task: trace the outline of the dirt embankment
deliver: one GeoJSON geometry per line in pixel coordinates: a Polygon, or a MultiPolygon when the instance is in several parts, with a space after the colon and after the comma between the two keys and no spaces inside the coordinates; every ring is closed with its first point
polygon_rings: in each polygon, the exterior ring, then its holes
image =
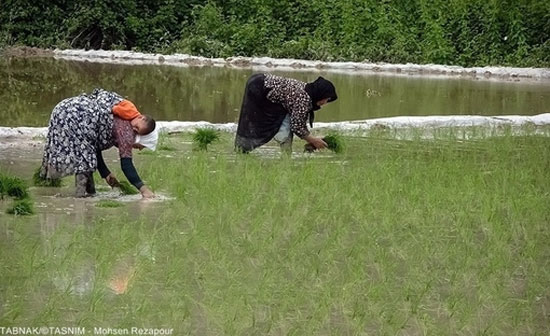
{"type": "Polygon", "coordinates": [[[21,46],[10,46],[0,50],[0,55],[7,57],[51,57],[54,55],[54,51],[52,50],[33,47],[21,46]]]}

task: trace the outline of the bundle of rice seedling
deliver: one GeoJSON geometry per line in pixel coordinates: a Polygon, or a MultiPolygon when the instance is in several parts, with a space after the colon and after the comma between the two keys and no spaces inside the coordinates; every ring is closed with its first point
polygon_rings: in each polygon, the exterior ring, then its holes
{"type": "Polygon", "coordinates": [[[122,194],[127,195],[132,195],[139,194],[139,191],[132,185],[127,181],[120,181],[118,185],[116,186],[121,190],[122,194]]]}
{"type": "Polygon", "coordinates": [[[34,213],[34,212],[31,200],[27,199],[21,199],[23,200],[18,200],[14,202],[13,206],[7,209],[5,213],[16,215],[29,215],[34,213]]]}
{"type": "Polygon", "coordinates": [[[6,213],[10,214],[19,215],[28,215],[34,213],[32,205],[32,202],[29,198],[28,188],[26,183],[22,179],[15,177],[7,176],[0,173],[0,199],[3,199],[5,195],[15,198],[15,200],[11,208],[6,209],[6,213]]]}
{"type": "Polygon", "coordinates": [[[334,133],[326,136],[322,139],[327,143],[328,149],[329,149],[336,153],[340,153],[343,151],[344,147],[344,143],[343,138],[338,134],[334,133]]]}
{"type": "Polygon", "coordinates": [[[35,186],[46,187],[61,187],[62,185],[62,180],[60,179],[55,179],[43,178],[40,176],[40,172],[41,168],[39,166],[38,168],[33,175],[33,183],[35,186]]]}
{"type": "MultiPolygon", "coordinates": [[[[344,149],[344,141],[341,135],[334,133],[333,133],[326,136],[321,139],[327,143],[327,148],[332,151],[336,153],[341,153],[344,149]]],[[[304,151],[310,153],[315,151],[315,147],[308,143],[304,146],[304,151]]]]}
{"type": "Polygon", "coordinates": [[[207,150],[209,144],[219,140],[219,133],[215,129],[209,128],[197,128],[195,133],[193,135],[193,142],[196,147],[200,150],[207,150]]]}
{"type": "Polygon", "coordinates": [[[27,189],[28,188],[26,184],[22,179],[15,177],[11,177],[3,175],[0,175],[0,194],[2,198],[6,195],[13,197],[17,199],[23,199],[29,196],[27,189]]]}

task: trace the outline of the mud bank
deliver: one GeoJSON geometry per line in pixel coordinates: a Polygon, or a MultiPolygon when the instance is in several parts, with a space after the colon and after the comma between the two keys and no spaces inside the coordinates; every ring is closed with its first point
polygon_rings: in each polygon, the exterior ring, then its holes
{"type": "Polygon", "coordinates": [[[70,50],[53,50],[54,57],[68,60],[140,65],[145,64],[162,64],[176,66],[229,66],[239,68],[250,68],[256,70],[266,70],[275,69],[282,70],[321,71],[367,74],[415,75],[453,77],[464,77],[476,79],[490,79],[512,81],[528,80],[535,81],[550,81],[550,69],[546,68],[487,67],[477,67],[467,68],[463,67],[432,64],[398,64],[359,62],[331,62],[290,59],[280,59],[265,57],[245,57],[211,58],[181,54],[168,55],[143,53],[128,51],[82,50],[70,50]]]}
{"type": "MultiPolygon", "coordinates": [[[[332,130],[347,134],[374,129],[391,129],[395,130],[428,129],[474,127],[488,127],[486,128],[509,126],[518,127],[526,125],[542,126],[550,124],[550,113],[545,113],[532,116],[507,115],[499,116],[478,116],[474,115],[464,116],[405,116],[373,119],[337,122],[318,122],[314,124],[313,131],[327,132],[332,130]]],[[[0,127],[0,146],[5,147],[15,147],[22,143],[43,138],[47,133],[47,127],[0,127]]],[[[191,132],[198,128],[209,127],[224,132],[235,133],[238,126],[234,123],[227,123],[219,124],[202,121],[195,122],[185,121],[160,121],[156,123],[160,131],[168,133],[191,132]]]]}

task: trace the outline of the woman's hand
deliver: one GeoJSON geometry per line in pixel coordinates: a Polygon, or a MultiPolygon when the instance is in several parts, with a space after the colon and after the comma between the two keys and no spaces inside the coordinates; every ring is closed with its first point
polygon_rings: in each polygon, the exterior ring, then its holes
{"type": "Polygon", "coordinates": [[[116,178],[111,172],[105,179],[106,183],[113,188],[116,187],[118,187],[120,184],[118,180],[116,178]]]}
{"type": "Polygon", "coordinates": [[[139,189],[141,193],[141,194],[144,199],[147,199],[155,197],[154,193],[147,187],[144,185],[139,189]]]}
{"type": "Polygon", "coordinates": [[[307,135],[307,136],[303,138],[305,140],[317,149],[322,149],[327,147],[327,144],[320,138],[309,135],[307,135]]]}

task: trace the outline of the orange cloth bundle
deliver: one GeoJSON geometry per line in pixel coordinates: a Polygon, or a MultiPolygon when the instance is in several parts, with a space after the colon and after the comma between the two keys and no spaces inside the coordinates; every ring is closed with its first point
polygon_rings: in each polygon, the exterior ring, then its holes
{"type": "Polygon", "coordinates": [[[115,105],[112,109],[113,114],[118,117],[125,120],[131,120],[141,115],[137,108],[136,107],[131,101],[127,100],[122,100],[119,104],[115,105]]]}

